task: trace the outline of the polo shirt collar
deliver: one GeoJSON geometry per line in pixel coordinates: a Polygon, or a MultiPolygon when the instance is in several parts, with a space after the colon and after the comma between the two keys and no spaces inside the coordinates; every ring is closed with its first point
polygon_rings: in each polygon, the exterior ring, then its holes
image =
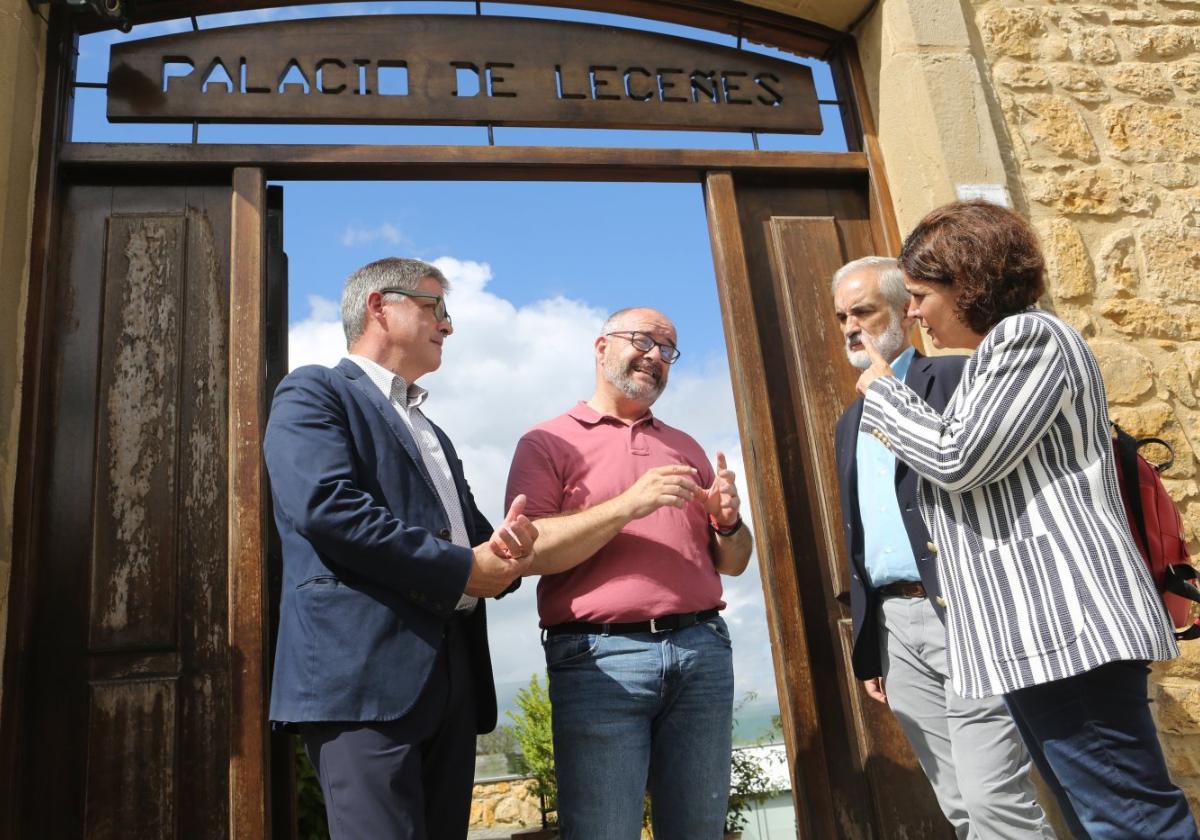
{"type": "MultiPolygon", "coordinates": [[[[596,425],[607,419],[615,420],[624,424],[624,422],[610,415],[602,415],[594,409],[585,401],[581,400],[566,413],[580,422],[590,426],[596,425]]],[[[645,415],[637,420],[633,425],[644,422],[648,422],[656,428],[661,427],[661,423],[648,408],[645,415]]]]}

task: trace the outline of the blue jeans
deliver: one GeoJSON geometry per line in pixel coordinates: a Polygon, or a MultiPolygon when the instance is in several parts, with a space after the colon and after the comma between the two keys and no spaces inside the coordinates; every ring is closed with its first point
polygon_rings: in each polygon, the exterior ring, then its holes
{"type": "Polygon", "coordinates": [[[730,783],[733,682],[731,647],[726,623],[718,617],[681,630],[658,634],[549,636],[544,640],[551,702],[560,825],[562,840],[638,840],[645,792],[649,790],[655,840],[718,840],[722,837],[730,783]]]}
{"type": "Polygon", "coordinates": [[[1074,837],[1078,840],[1197,840],[1197,830],[1184,795],[1170,780],[1147,698],[1147,666],[1144,662],[1116,661],[1076,676],[1018,690],[1005,696],[1015,721],[1048,785],[1055,792],[1074,837]]]}

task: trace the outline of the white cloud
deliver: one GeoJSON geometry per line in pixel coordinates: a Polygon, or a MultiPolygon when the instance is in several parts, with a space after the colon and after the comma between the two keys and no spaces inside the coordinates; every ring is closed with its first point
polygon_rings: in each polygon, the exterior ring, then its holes
{"type": "MultiPolygon", "coordinates": [[[[434,261],[453,285],[447,300],[455,331],[446,343],[442,368],[420,381],[432,393],[424,410],[454,441],[480,509],[493,521],[503,517],[503,493],[515,441],[532,425],[557,414],[591,395],[594,383],[592,345],[607,312],[584,301],[559,296],[519,306],[487,290],[493,274],[489,264],[442,257],[434,261]]],[[[674,370],[666,392],[655,407],[656,415],[694,436],[715,463],[716,451],[724,451],[745,495],[745,472],[724,348],[717,348],[709,359],[674,370]]],[[[751,688],[766,698],[775,688],[757,560],[752,560],[750,569],[740,578],[724,578],[727,620],[733,633],[738,696],[751,688]]],[[[488,605],[495,674],[504,700],[518,684],[527,684],[530,674],[544,669],[536,612],[536,579],[530,579],[512,596],[488,605]]],[[[310,314],[289,329],[290,367],[308,363],[333,364],[346,353],[336,303],[314,296],[309,298],[310,314]]],[[[749,502],[743,499],[743,515],[750,521],[749,502]]]]}
{"type": "Polygon", "coordinates": [[[359,247],[383,241],[392,244],[408,244],[408,239],[397,227],[390,223],[386,222],[372,228],[347,225],[339,238],[340,243],[346,247],[359,247]]]}
{"type": "Polygon", "coordinates": [[[289,369],[293,370],[301,366],[312,364],[333,366],[346,354],[345,338],[339,314],[339,304],[316,295],[309,295],[307,299],[311,312],[304,320],[293,322],[289,329],[288,345],[289,369]]]}

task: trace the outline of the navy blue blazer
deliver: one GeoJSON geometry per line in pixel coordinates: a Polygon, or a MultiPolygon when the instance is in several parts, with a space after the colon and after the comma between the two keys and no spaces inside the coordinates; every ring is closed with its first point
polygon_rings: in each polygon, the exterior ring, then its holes
{"type": "MultiPolygon", "coordinates": [[[[408,427],[374,383],[353,362],[343,359],[335,369],[308,365],[289,374],[276,390],[263,446],[283,553],[283,585],[270,708],[270,719],[278,723],[397,720],[416,702],[429,676],[473,563],[472,550],[451,544],[450,523],[408,427]]],[[[475,680],[478,732],[490,731],[496,723],[496,700],[488,647],[483,600],[464,622],[475,680]]],[[[472,546],[489,540],[492,528],[476,506],[453,447],[443,432],[435,426],[459,493],[472,546]]]]}
{"type": "MultiPolygon", "coordinates": [[[[882,675],[877,620],[877,599],[865,571],[863,533],[858,504],[856,457],[857,441],[864,401],[861,396],[843,411],[836,428],[836,450],[844,537],[850,564],[850,590],[853,627],[852,663],[855,676],[862,681],[882,675]]],[[[944,609],[937,599],[941,592],[936,569],[936,559],[929,547],[930,537],[919,511],[917,496],[917,474],[898,459],[895,480],[896,495],[921,580],[939,617],[944,617],[944,609]]],[[[926,357],[918,353],[910,365],[904,382],[938,412],[943,410],[958,385],[967,356],[926,357]]]]}

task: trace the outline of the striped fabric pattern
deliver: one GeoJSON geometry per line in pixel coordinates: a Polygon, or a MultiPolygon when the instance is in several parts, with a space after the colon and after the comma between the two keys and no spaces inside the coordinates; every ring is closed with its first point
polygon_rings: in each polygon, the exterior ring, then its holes
{"type": "Polygon", "coordinates": [[[1049,313],[1033,309],[1006,318],[991,330],[966,364],[957,390],[941,416],[893,376],[873,381],[865,397],[861,429],[877,436],[920,475],[920,509],[937,546],[939,575],[947,605],[948,650],[954,688],[962,697],[981,698],[1074,675],[1115,660],[1165,660],[1179,655],[1168,618],[1131,537],[1120,497],[1110,439],[1106,395],[1098,364],[1080,334],[1049,313]]]}

